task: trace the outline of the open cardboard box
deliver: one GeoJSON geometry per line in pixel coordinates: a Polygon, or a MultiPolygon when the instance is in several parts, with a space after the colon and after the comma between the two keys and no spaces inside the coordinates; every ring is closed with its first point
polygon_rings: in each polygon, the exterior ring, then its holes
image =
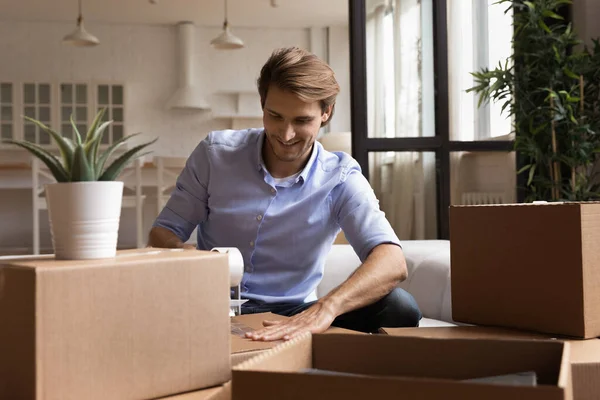
{"type": "Polygon", "coordinates": [[[138,249],[118,252],[115,258],[91,260],[56,260],[49,256],[8,258],[0,258],[0,399],[99,399],[152,398],[219,385],[230,380],[229,289],[228,257],[224,254],[191,250],[138,249]]]}
{"type": "Polygon", "coordinates": [[[572,396],[569,369],[570,348],[568,343],[558,341],[542,340],[537,341],[477,339],[438,339],[379,335],[307,334],[276,347],[233,368],[232,400],[277,399],[342,399],[389,398],[401,396],[405,400],[431,400],[435,399],[488,400],[524,399],[533,400],[568,400],[572,396]],[[536,387],[466,382],[462,380],[523,372],[534,371],[539,379],[536,387]],[[321,373],[305,373],[306,368],[331,372],[321,373]]]}
{"type": "MultiPolygon", "coordinates": [[[[570,340],[563,338],[556,338],[556,340],[563,340],[569,343],[571,351],[571,375],[574,400],[598,400],[600,396],[600,339],[578,340],[570,340]]],[[[389,335],[396,336],[430,338],[446,339],[469,338],[489,339],[546,340],[553,339],[549,336],[536,333],[509,329],[475,326],[459,326],[453,327],[409,328],[382,328],[381,332],[389,335]]]]}

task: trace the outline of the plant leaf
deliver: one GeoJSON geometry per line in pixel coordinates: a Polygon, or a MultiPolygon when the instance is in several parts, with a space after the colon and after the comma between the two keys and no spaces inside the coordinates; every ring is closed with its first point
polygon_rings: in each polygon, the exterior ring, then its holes
{"type": "Polygon", "coordinates": [[[572,71],[569,68],[565,67],[564,66],[563,71],[564,73],[571,78],[579,80],[579,76],[577,75],[572,71]]]}
{"type": "Polygon", "coordinates": [[[551,18],[559,20],[563,20],[565,19],[561,16],[550,10],[543,10],[545,11],[541,14],[545,17],[551,18]]]}
{"type": "Polygon", "coordinates": [[[539,20],[538,23],[538,24],[542,29],[548,33],[552,33],[551,29],[549,28],[543,20],[539,20]]]}
{"type": "Polygon", "coordinates": [[[517,175],[518,175],[527,170],[531,168],[532,167],[531,163],[530,165],[526,165],[517,171],[517,175]]]}
{"type": "Polygon", "coordinates": [[[68,170],[72,169],[71,168],[74,151],[74,144],[70,139],[66,138],[41,122],[26,116],[24,116],[24,120],[25,119],[37,125],[41,129],[48,133],[54,140],[57,144],[63,160],[63,166],[68,170]]]}
{"type": "Polygon", "coordinates": [[[134,147],[123,154],[112,163],[100,177],[98,180],[101,181],[112,181],[116,179],[127,164],[132,160],[136,153],[137,153],[146,147],[156,142],[157,138],[149,142],[134,147]]]}
{"type": "Polygon", "coordinates": [[[4,140],[3,143],[10,143],[21,147],[27,150],[42,161],[50,170],[57,182],[67,182],[71,180],[68,173],[61,164],[58,158],[43,148],[35,144],[26,141],[8,140],[4,140]]]}
{"type": "Polygon", "coordinates": [[[81,144],[76,147],[74,155],[72,171],[71,172],[71,181],[75,182],[86,181],[94,181],[95,177],[94,172],[90,165],[83,146],[81,144]]]}
{"type": "MultiPolygon", "coordinates": [[[[93,137],[90,141],[85,143],[84,148],[88,157],[89,161],[95,164],[97,157],[97,153],[103,134],[106,129],[113,121],[106,121],[92,133],[93,137]]],[[[87,134],[90,135],[90,133],[87,134]]]]}
{"type": "Polygon", "coordinates": [[[70,118],[70,122],[72,126],[73,130],[73,131],[75,134],[75,143],[78,145],[82,145],[82,140],[81,136],[73,119],[73,114],[71,114],[70,118]]]}
{"type": "Polygon", "coordinates": [[[87,133],[85,143],[87,145],[91,142],[95,136],[96,131],[99,124],[106,111],[106,108],[102,108],[96,115],[87,133]]]}
{"type": "Polygon", "coordinates": [[[532,182],[534,178],[537,165],[535,164],[533,164],[531,168],[529,170],[529,174],[527,184],[527,186],[531,185],[532,182]]]}
{"type": "Polygon", "coordinates": [[[108,159],[116,149],[122,145],[128,140],[132,138],[141,134],[141,131],[124,137],[114,143],[107,149],[102,153],[100,157],[97,161],[95,167],[95,171],[98,179],[103,172],[105,164],[108,159]]]}

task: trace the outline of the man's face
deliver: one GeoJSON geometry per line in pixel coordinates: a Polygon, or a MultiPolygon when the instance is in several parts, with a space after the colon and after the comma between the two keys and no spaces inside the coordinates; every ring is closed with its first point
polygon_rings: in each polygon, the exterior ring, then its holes
{"type": "Polygon", "coordinates": [[[311,103],[304,102],[292,93],[283,90],[274,85],[270,85],[263,110],[263,121],[268,142],[276,158],[285,162],[293,162],[308,154],[317,136],[322,123],[327,120],[329,112],[322,113],[320,103],[316,101],[311,103]]]}

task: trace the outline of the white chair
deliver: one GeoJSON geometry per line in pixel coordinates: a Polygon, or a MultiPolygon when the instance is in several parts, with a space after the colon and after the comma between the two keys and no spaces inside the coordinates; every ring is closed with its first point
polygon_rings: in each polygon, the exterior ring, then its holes
{"type": "MultiPolygon", "coordinates": [[[[157,203],[156,216],[158,216],[168,201],[175,186],[178,177],[185,166],[186,165],[187,157],[177,157],[155,156],[153,162],[156,167],[156,191],[157,203]]],[[[197,227],[196,227],[185,244],[196,244],[197,227]]]]}
{"type": "MultiPolygon", "coordinates": [[[[143,234],[143,206],[145,197],[142,193],[142,174],[141,169],[143,165],[143,158],[138,158],[133,163],[133,167],[127,167],[120,176],[118,180],[123,180],[124,184],[124,194],[122,202],[122,208],[127,209],[134,208],[136,211],[136,245],[139,249],[145,246],[143,234]]],[[[47,210],[44,185],[55,181],[54,177],[44,164],[36,157],[32,157],[31,167],[32,175],[32,213],[33,219],[33,254],[37,255],[40,254],[40,210],[47,210]]]]}
{"type": "Polygon", "coordinates": [[[177,178],[185,166],[187,157],[175,157],[155,156],[152,161],[156,167],[156,190],[157,204],[156,215],[158,216],[167,202],[176,183],[177,178]]]}

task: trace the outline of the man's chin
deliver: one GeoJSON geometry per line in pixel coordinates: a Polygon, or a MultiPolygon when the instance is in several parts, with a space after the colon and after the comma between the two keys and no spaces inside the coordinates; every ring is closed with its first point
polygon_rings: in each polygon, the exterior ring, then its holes
{"type": "Polygon", "coordinates": [[[299,156],[296,154],[287,154],[275,153],[275,155],[279,161],[286,162],[293,162],[297,160],[298,160],[299,156]]]}

